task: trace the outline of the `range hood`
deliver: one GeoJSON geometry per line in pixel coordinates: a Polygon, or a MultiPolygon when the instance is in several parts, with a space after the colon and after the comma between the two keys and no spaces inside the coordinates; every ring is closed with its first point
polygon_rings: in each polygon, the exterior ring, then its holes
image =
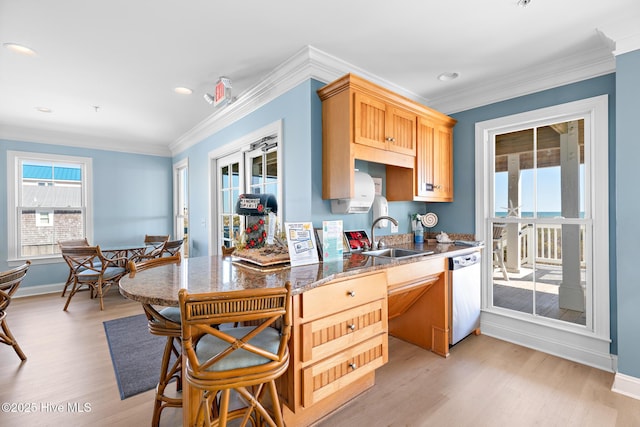
{"type": "Polygon", "coordinates": [[[375,187],[373,179],[369,174],[355,170],[354,175],[354,197],[347,199],[331,199],[331,210],[333,214],[341,214],[364,213],[368,213],[373,203],[375,192],[375,187]]]}

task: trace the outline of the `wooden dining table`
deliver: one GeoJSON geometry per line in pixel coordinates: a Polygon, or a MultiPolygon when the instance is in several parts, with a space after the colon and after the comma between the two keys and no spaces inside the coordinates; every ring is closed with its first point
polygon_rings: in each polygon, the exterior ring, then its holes
{"type": "MultiPolygon", "coordinates": [[[[286,266],[271,268],[267,270],[256,269],[236,261],[232,257],[212,256],[183,259],[180,264],[167,264],[137,272],[132,279],[128,274],[120,279],[119,288],[121,294],[127,298],[141,303],[157,306],[179,306],[178,295],[180,289],[186,289],[191,293],[207,293],[224,292],[247,289],[269,288],[282,287],[288,280],[292,286],[292,293],[296,294],[324,283],[335,275],[335,270],[331,272],[323,272],[322,264],[317,264],[293,267],[286,266]]],[[[192,425],[189,414],[194,413],[198,403],[198,392],[184,380],[182,393],[183,403],[183,425],[192,425]]]]}

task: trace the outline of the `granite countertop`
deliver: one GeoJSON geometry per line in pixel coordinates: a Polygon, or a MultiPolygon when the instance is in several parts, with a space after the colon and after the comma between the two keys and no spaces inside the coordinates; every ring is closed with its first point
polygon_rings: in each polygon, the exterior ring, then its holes
{"type": "Polygon", "coordinates": [[[358,252],[346,254],[342,260],[301,266],[274,266],[263,269],[257,266],[251,266],[238,262],[233,257],[209,256],[183,259],[180,265],[171,264],[138,272],[134,278],[125,275],[120,281],[120,291],[123,296],[143,303],[167,306],[178,306],[178,291],[184,287],[191,293],[219,292],[270,287],[280,287],[287,281],[291,282],[293,294],[298,294],[337,279],[375,271],[398,265],[411,263],[434,257],[447,257],[466,253],[477,250],[483,247],[458,246],[451,244],[415,244],[405,241],[387,242],[391,246],[415,250],[433,251],[433,254],[422,257],[399,259],[392,259],[369,256],[358,252]]]}

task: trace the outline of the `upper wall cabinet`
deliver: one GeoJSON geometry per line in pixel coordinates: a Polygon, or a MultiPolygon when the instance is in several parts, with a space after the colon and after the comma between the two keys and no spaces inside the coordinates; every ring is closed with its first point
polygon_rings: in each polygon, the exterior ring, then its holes
{"type": "Polygon", "coordinates": [[[356,159],[368,161],[387,165],[387,200],[400,200],[447,201],[452,195],[452,129],[455,123],[454,119],[352,74],[348,74],[317,91],[322,102],[323,120],[323,199],[339,199],[353,197],[354,167],[356,159]],[[449,135],[448,146],[445,141],[445,134],[449,135]]]}
{"type": "Polygon", "coordinates": [[[412,106],[416,103],[352,74],[348,74],[317,91],[322,102],[323,120],[323,199],[340,199],[353,197],[354,167],[357,159],[410,169],[414,169],[416,152],[416,132],[417,112],[412,106]]]}
{"type": "Polygon", "coordinates": [[[355,92],[354,97],[355,102],[354,119],[354,142],[383,150],[415,156],[416,150],[416,114],[387,103],[382,99],[355,92]]]}
{"type": "Polygon", "coordinates": [[[411,172],[403,168],[388,166],[386,171],[387,199],[391,201],[409,200],[431,202],[453,202],[453,124],[456,122],[452,119],[441,121],[426,117],[419,117],[417,124],[417,150],[415,170],[411,172]]]}

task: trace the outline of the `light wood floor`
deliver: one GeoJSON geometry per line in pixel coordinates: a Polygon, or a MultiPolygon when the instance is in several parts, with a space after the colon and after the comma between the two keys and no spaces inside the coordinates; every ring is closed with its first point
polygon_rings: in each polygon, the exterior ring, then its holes
{"type": "MultiPolygon", "coordinates": [[[[611,392],[612,374],[564,360],[485,336],[470,336],[452,348],[448,360],[396,339],[390,338],[390,362],[377,371],[376,386],[330,417],[318,423],[321,427],[350,426],[564,426],[640,426],[640,401],[611,392]]],[[[0,426],[145,426],[150,424],[153,390],[124,400],[120,399],[102,323],[106,320],[142,313],[139,304],[126,300],[111,290],[105,300],[105,312],[100,312],[96,301],[89,300],[86,293],[75,295],[66,314],[62,309],[64,300],[57,295],[22,298],[14,300],[8,311],[8,322],[29,359],[22,364],[11,348],[0,345],[0,402],[16,403],[35,408],[35,413],[1,412],[0,426]],[[90,405],[89,412],[70,412],[68,404],[90,405]]],[[[166,409],[162,419],[162,426],[179,426],[181,421],[180,410],[166,409]]]]}

